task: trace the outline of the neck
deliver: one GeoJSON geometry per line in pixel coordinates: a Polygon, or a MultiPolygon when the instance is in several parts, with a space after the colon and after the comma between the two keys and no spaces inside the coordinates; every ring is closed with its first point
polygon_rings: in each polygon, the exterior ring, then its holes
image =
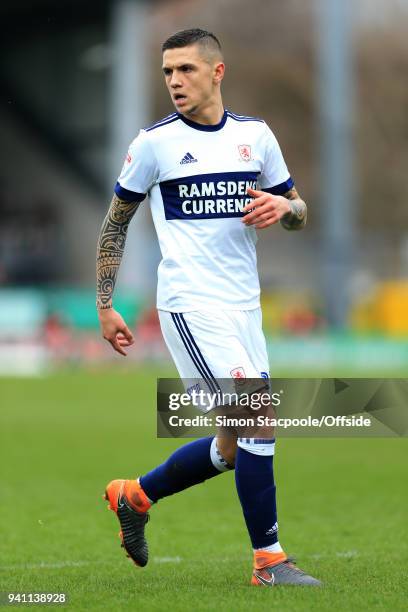
{"type": "Polygon", "coordinates": [[[224,109],[223,104],[221,99],[215,102],[214,102],[203,108],[192,109],[192,111],[184,114],[186,118],[197,123],[205,125],[216,125],[221,122],[222,118],[224,114],[224,109]]]}

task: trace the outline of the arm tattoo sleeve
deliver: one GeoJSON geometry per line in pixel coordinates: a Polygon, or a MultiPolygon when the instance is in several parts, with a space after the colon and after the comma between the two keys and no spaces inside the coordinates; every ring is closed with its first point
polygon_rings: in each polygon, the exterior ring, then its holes
{"type": "Polygon", "coordinates": [[[98,241],[97,248],[96,268],[97,284],[97,297],[96,304],[98,309],[105,309],[112,308],[112,298],[119,268],[123,255],[128,227],[130,222],[141,202],[130,202],[122,200],[114,195],[108,212],[103,222],[98,241]]]}
{"type": "Polygon", "coordinates": [[[307,208],[305,203],[299,196],[295,188],[293,188],[283,195],[290,201],[291,211],[283,216],[280,221],[281,225],[287,230],[299,230],[305,227],[307,219],[307,208]]]}

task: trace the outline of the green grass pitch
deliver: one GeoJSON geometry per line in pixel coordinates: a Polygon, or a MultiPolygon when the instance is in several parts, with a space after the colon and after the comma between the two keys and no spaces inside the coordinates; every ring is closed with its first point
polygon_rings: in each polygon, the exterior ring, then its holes
{"type": "Polygon", "coordinates": [[[232,472],[160,502],[152,511],[147,531],[151,559],[145,570],[134,567],[120,548],[117,519],[101,498],[106,482],[117,477],[134,477],[160,463],[181,441],[155,439],[155,371],[119,373],[66,373],[33,380],[0,379],[1,459],[1,499],[0,590],[23,591],[68,592],[70,609],[161,611],[215,610],[220,611],[377,610],[406,609],[407,518],[406,513],[407,439],[283,439],[278,442],[275,463],[278,497],[280,539],[288,553],[296,556],[300,566],[325,582],[323,589],[275,588],[270,589],[250,587],[251,551],[235,490],[232,472]]]}

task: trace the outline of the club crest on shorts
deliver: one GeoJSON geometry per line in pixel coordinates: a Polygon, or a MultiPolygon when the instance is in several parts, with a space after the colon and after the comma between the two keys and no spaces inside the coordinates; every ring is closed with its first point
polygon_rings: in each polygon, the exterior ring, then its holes
{"type": "Polygon", "coordinates": [[[251,156],[251,146],[246,144],[241,144],[243,145],[238,145],[238,149],[240,154],[241,159],[246,162],[250,161],[252,159],[251,156]]]}
{"type": "Polygon", "coordinates": [[[230,371],[231,376],[235,379],[246,379],[246,375],[243,367],[236,367],[230,371]]]}

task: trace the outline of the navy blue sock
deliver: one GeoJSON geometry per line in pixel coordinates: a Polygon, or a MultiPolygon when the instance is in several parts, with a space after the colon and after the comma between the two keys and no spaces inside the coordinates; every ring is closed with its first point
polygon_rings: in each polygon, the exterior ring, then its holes
{"type": "Polygon", "coordinates": [[[140,478],[140,484],[147,496],[151,501],[155,502],[164,497],[171,495],[222,473],[222,470],[215,467],[212,461],[210,451],[213,437],[209,437],[196,440],[185,445],[176,450],[165,462],[140,478]]]}
{"type": "Polygon", "coordinates": [[[238,447],[235,464],[235,474],[236,486],[250,538],[254,549],[262,548],[274,544],[278,541],[277,526],[276,497],[276,489],[273,474],[273,455],[257,455],[238,447]]]}

